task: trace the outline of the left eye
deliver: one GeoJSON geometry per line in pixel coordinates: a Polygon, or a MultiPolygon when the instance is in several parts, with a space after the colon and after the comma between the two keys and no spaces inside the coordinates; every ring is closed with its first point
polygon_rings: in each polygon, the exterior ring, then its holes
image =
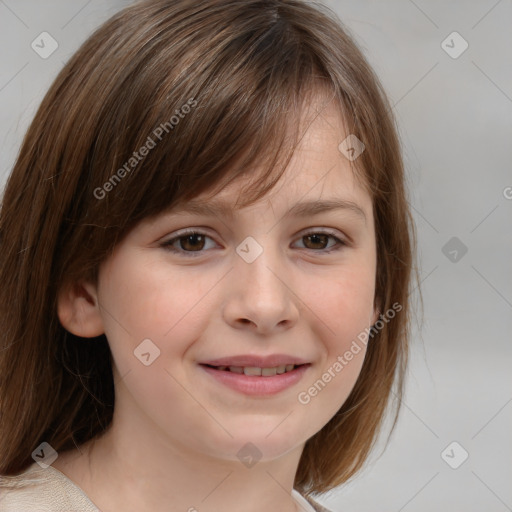
{"type": "Polygon", "coordinates": [[[321,250],[326,248],[324,247],[314,247],[310,249],[315,250],[320,250],[321,252],[328,253],[341,249],[344,246],[346,246],[346,243],[334,235],[329,233],[323,232],[310,232],[302,235],[301,239],[309,239],[315,245],[327,243],[329,239],[333,239],[336,243],[330,246],[329,250],[321,250]]]}
{"type": "MultiPolygon", "coordinates": [[[[200,254],[205,247],[206,239],[213,240],[209,236],[197,231],[190,231],[175,237],[163,243],[162,247],[174,253],[180,254],[187,253],[191,256],[196,256],[200,254]],[[178,242],[179,248],[175,247],[178,242]]],[[[309,240],[309,243],[315,247],[305,247],[316,252],[329,253],[340,249],[347,244],[337,237],[330,233],[325,232],[316,231],[304,234],[299,238],[302,240],[309,240]],[[333,239],[336,243],[330,246],[330,248],[325,247],[329,239],[333,239]],[[318,248],[318,245],[323,246],[318,248]]]]}

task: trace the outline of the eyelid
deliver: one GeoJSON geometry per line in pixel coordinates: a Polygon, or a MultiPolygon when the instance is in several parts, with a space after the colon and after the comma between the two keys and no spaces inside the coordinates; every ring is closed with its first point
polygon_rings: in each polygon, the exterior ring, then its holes
{"type": "Polygon", "coordinates": [[[347,239],[346,235],[342,234],[340,235],[338,230],[335,230],[331,228],[321,227],[317,227],[313,228],[309,228],[303,231],[299,232],[298,237],[305,236],[312,234],[327,234],[339,239],[341,241],[348,243],[348,239],[347,239]]]}
{"type": "Polygon", "coordinates": [[[311,249],[303,249],[311,252],[316,252],[320,254],[328,254],[334,252],[341,249],[345,247],[351,247],[351,242],[346,235],[339,235],[338,232],[329,228],[323,228],[311,228],[308,230],[302,232],[298,234],[298,239],[311,235],[327,235],[337,241],[337,244],[329,249],[321,249],[317,250],[311,249]]]}
{"type": "MultiPolygon", "coordinates": [[[[328,249],[317,249],[299,248],[306,251],[321,254],[329,254],[337,251],[345,247],[351,246],[350,238],[345,235],[339,235],[338,231],[331,228],[319,227],[305,229],[294,236],[296,241],[307,236],[314,235],[326,235],[331,238],[336,240],[336,244],[332,247],[328,249]]],[[[186,257],[196,257],[208,251],[203,250],[199,251],[185,251],[181,249],[175,249],[172,245],[180,239],[189,235],[200,235],[215,241],[214,237],[209,234],[208,228],[199,227],[195,228],[185,228],[174,233],[172,237],[164,241],[160,244],[163,248],[173,253],[186,257]]]]}
{"type": "MultiPolygon", "coordinates": [[[[310,234],[328,234],[339,239],[344,242],[349,243],[350,239],[347,235],[343,233],[340,235],[338,230],[334,230],[333,228],[322,227],[307,228],[301,231],[296,235],[297,237],[306,236],[310,234]]],[[[210,232],[209,228],[203,227],[199,227],[195,228],[184,228],[180,230],[173,234],[172,238],[167,239],[167,242],[183,236],[197,234],[211,236],[209,237],[213,238],[213,236],[209,234],[210,232]]]]}

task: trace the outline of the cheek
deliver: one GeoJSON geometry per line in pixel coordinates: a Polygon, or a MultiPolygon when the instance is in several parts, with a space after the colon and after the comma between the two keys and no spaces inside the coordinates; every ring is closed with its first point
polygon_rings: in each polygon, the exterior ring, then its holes
{"type": "Polygon", "coordinates": [[[190,267],[181,272],[165,261],[165,257],[146,262],[135,254],[124,254],[122,258],[113,259],[104,269],[104,278],[100,298],[106,309],[103,315],[105,331],[111,350],[115,369],[136,401],[151,409],[156,416],[163,414],[163,421],[170,420],[164,411],[159,411],[159,405],[175,399],[177,408],[184,404],[187,408],[194,407],[194,403],[178,383],[186,381],[186,370],[183,365],[189,349],[207,329],[211,316],[211,302],[209,293],[220,279],[216,272],[193,276],[190,267]]]}
{"type": "MultiPolygon", "coordinates": [[[[206,328],[205,324],[211,316],[207,314],[207,293],[215,283],[215,279],[192,279],[189,273],[169,272],[170,265],[160,261],[144,262],[139,258],[124,254],[122,258],[113,259],[103,270],[104,276],[99,296],[100,302],[104,307],[103,316],[105,331],[112,354],[114,363],[123,385],[139,404],[143,404],[150,414],[161,419],[163,423],[171,423],[173,413],[192,414],[192,409],[198,405],[189,397],[180,384],[184,379],[182,361],[187,350],[206,328]],[[161,408],[162,404],[174,403],[172,412],[161,408]]],[[[199,416],[205,412],[199,409],[193,413],[199,416]]]]}
{"type": "Polygon", "coordinates": [[[320,367],[311,381],[306,383],[297,399],[299,403],[314,412],[318,419],[322,418],[324,424],[336,413],[346,400],[356,382],[363,364],[366,352],[366,343],[373,310],[375,275],[371,265],[361,265],[339,270],[335,279],[324,280],[313,293],[309,293],[307,303],[318,320],[311,325],[315,325],[315,338],[321,342],[320,350],[324,353],[320,367]]]}
{"type": "Polygon", "coordinates": [[[336,277],[327,279],[322,282],[316,287],[311,287],[312,292],[308,292],[308,298],[307,303],[320,320],[315,324],[320,331],[316,333],[319,338],[324,340],[327,349],[331,358],[336,354],[343,353],[354,339],[370,325],[372,316],[375,288],[375,274],[371,265],[358,265],[345,268],[336,273],[336,277]]]}
{"type": "Polygon", "coordinates": [[[214,283],[214,279],[195,278],[191,275],[190,270],[182,272],[176,271],[170,272],[170,265],[160,259],[145,262],[135,254],[134,256],[115,259],[104,270],[105,280],[101,292],[100,299],[108,313],[104,317],[106,324],[107,337],[115,339],[131,337],[132,343],[140,342],[147,337],[161,345],[162,351],[178,333],[183,336],[183,330],[190,329],[200,331],[204,327],[201,323],[207,315],[201,315],[207,301],[203,300],[214,283]]]}

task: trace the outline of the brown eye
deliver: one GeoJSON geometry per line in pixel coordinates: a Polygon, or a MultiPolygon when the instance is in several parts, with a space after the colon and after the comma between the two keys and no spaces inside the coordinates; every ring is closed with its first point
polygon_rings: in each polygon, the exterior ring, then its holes
{"type": "Polygon", "coordinates": [[[316,251],[320,253],[329,253],[338,250],[347,245],[347,244],[336,236],[332,234],[325,232],[312,232],[304,234],[301,238],[304,244],[306,249],[310,249],[312,251],[316,251]],[[328,244],[330,239],[336,242],[329,247],[328,244]]]}
{"type": "MultiPolygon", "coordinates": [[[[210,236],[200,232],[190,231],[182,234],[162,243],[162,247],[167,250],[182,256],[188,256],[192,257],[199,256],[207,250],[207,240],[213,240],[210,236]]],[[[304,248],[322,254],[327,254],[339,250],[348,245],[336,236],[327,232],[312,232],[304,234],[300,239],[304,244],[304,248]],[[328,246],[331,239],[334,243],[328,246]]]]}
{"type": "Polygon", "coordinates": [[[207,239],[211,239],[211,237],[199,232],[186,232],[167,241],[162,244],[163,248],[177,254],[183,255],[187,254],[193,257],[201,254],[205,248],[207,239]]]}
{"type": "Polygon", "coordinates": [[[330,237],[328,235],[322,234],[310,234],[312,235],[307,235],[303,237],[303,239],[311,241],[311,245],[307,248],[314,249],[325,249],[327,244],[330,237]]]}
{"type": "Polygon", "coordinates": [[[176,240],[180,241],[180,248],[187,251],[191,251],[200,250],[204,248],[205,242],[204,236],[200,234],[190,234],[192,235],[187,235],[183,237],[180,237],[176,240]]]}

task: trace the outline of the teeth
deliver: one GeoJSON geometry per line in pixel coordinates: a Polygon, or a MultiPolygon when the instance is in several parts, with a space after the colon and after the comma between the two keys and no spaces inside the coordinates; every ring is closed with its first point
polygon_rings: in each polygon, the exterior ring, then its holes
{"type": "Polygon", "coordinates": [[[244,367],[244,374],[250,376],[261,376],[262,374],[262,369],[258,367],[244,367]]]}
{"type": "Polygon", "coordinates": [[[217,367],[218,370],[230,371],[234,373],[240,374],[244,374],[250,376],[272,376],[279,375],[292,370],[295,368],[295,364],[290,364],[286,365],[282,365],[277,367],[267,368],[254,367],[222,366],[217,367]]]}

